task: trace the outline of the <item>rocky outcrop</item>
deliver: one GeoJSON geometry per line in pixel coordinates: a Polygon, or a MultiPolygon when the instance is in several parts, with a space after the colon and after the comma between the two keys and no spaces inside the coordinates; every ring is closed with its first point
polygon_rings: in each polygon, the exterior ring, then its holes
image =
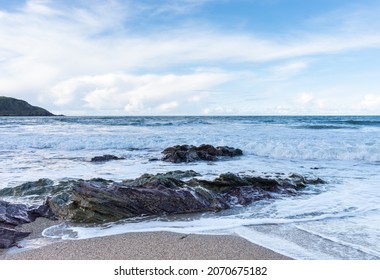
{"type": "Polygon", "coordinates": [[[53,212],[64,219],[76,222],[99,223],[114,221],[124,218],[151,215],[176,214],[211,211],[216,211],[230,207],[220,196],[202,189],[187,186],[185,182],[169,176],[161,175],[144,175],[141,177],[123,184],[88,181],[76,182],[69,193],[63,193],[50,199],[49,204],[53,212]]]}
{"type": "Polygon", "coordinates": [[[119,157],[112,155],[107,154],[107,155],[100,156],[96,156],[92,158],[91,157],[91,162],[104,162],[114,160],[120,160],[124,159],[123,157],[119,157]]]}
{"type": "Polygon", "coordinates": [[[0,116],[55,116],[52,113],[42,108],[30,105],[30,104],[25,101],[9,97],[0,96],[0,116]]]}
{"type": "Polygon", "coordinates": [[[32,222],[39,217],[53,218],[54,214],[51,212],[50,207],[46,204],[40,205],[36,205],[14,204],[4,201],[0,200],[0,248],[6,248],[10,247],[14,245],[21,239],[29,235],[31,232],[22,232],[16,229],[15,227],[21,224],[32,222]]]}
{"type": "MultiPolygon", "coordinates": [[[[36,181],[27,182],[15,187],[10,188],[6,188],[0,189],[0,197],[22,197],[25,202],[32,204],[44,204],[47,198],[61,193],[70,190],[72,183],[77,181],[71,180],[55,182],[49,179],[44,178],[36,181]]],[[[96,178],[92,180],[97,180],[96,178]]]]}
{"type": "Polygon", "coordinates": [[[211,211],[218,211],[232,207],[236,205],[247,205],[255,201],[287,195],[296,195],[298,190],[309,184],[318,184],[324,182],[320,180],[309,180],[299,175],[292,175],[286,178],[267,178],[248,176],[240,176],[230,173],[222,174],[214,180],[206,180],[194,178],[199,174],[193,171],[186,172],[173,172],[162,174],[146,174],[134,180],[126,180],[121,183],[97,180],[81,181],[73,183],[70,189],[52,197],[49,201],[49,205],[54,213],[61,218],[75,222],[100,223],[138,216],[170,214],[178,214],[211,211]]]}
{"type": "Polygon", "coordinates": [[[204,144],[199,146],[187,145],[178,145],[171,147],[167,148],[162,152],[163,154],[162,160],[170,162],[177,163],[185,162],[185,163],[202,160],[207,161],[214,161],[222,157],[231,157],[243,155],[242,150],[226,146],[215,147],[211,145],[206,145],[204,144]]]}
{"type": "Polygon", "coordinates": [[[284,196],[291,196],[299,194],[299,190],[311,184],[321,184],[325,182],[318,178],[309,179],[297,174],[292,174],[286,177],[282,175],[276,175],[270,178],[266,177],[241,175],[230,173],[224,173],[212,180],[206,180],[198,177],[201,175],[191,170],[186,171],[173,171],[165,173],[151,174],[145,174],[136,179],[119,182],[97,178],[89,180],[77,180],[63,181],[56,183],[48,179],[41,179],[37,181],[26,183],[14,188],[8,188],[0,190],[0,195],[7,196],[18,195],[32,197],[33,201],[41,202],[46,199],[45,203],[38,205],[13,204],[0,200],[0,247],[9,247],[28,234],[15,230],[16,225],[33,221],[38,217],[57,218],[73,222],[84,223],[104,223],[132,217],[178,214],[213,211],[218,211],[240,205],[247,205],[263,199],[273,199],[284,196]]]}
{"type": "Polygon", "coordinates": [[[297,174],[292,174],[285,178],[278,177],[273,178],[269,178],[254,176],[241,176],[231,173],[225,173],[211,181],[207,180],[193,179],[186,183],[193,186],[200,186],[221,195],[230,206],[237,204],[242,205],[247,205],[259,200],[276,198],[280,195],[283,196],[296,195],[298,191],[309,185],[323,184],[325,182],[319,178],[315,179],[309,179],[297,174]]]}
{"type": "Polygon", "coordinates": [[[15,196],[22,197],[34,195],[35,196],[39,196],[47,194],[49,194],[53,187],[54,183],[51,179],[42,178],[37,181],[29,182],[27,182],[18,186],[11,188],[6,188],[0,189],[0,196],[4,197],[5,196],[15,196]]]}

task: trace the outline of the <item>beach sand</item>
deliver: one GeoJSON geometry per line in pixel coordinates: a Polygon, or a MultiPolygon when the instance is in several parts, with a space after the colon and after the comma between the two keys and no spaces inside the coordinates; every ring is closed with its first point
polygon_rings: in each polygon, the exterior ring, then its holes
{"type": "MultiPolygon", "coordinates": [[[[289,258],[263,247],[254,244],[244,239],[237,236],[225,235],[211,235],[183,234],[168,232],[144,232],[142,233],[129,233],[117,235],[78,240],[69,240],[57,242],[38,248],[21,252],[9,253],[4,252],[0,255],[0,259],[17,260],[125,260],[129,259],[134,260],[232,260],[240,259],[251,260],[289,260],[289,258]]],[[[29,238],[38,238],[44,226],[51,224],[44,219],[39,219],[38,221],[27,225],[29,230],[33,230],[33,235],[29,238]]]]}

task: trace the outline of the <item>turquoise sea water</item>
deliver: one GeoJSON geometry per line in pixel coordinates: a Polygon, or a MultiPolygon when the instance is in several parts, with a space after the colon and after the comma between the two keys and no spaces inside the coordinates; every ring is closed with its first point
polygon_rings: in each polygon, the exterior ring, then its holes
{"type": "MultiPolygon", "coordinates": [[[[46,230],[44,234],[49,238],[82,238],[134,231],[168,230],[182,232],[221,234],[236,234],[277,251],[299,259],[380,259],[380,116],[288,117],[272,117],[50,117],[46,118],[0,117],[0,188],[11,187],[30,181],[46,178],[57,180],[101,177],[117,181],[137,177],[145,173],[155,173],[173,170],[195,170],[207,178],[212,178],[226,172],[263,176],[278,173],[297,173],[310,177],[319,177],[328,182],[324,185],[307,187],[300,196],[258,202],[246,207],[238,207],[226,211],[196,215],[181,215],[173,217],[153,217],[94,227],[76,227],[64,224],[46,230]],[[204,144],[225,145],[240,148],[245,153],[242,157],[210,163],[204,162],[177,164],[148,160],[160,156],[161,151],[167,147],[178,144],[204,144]],[[127,159],[96,164],[90,162],[91,157],[110,153],[127,159]]],[[[24,197],[6,198],[13,201],[29,201],[24,197]]]]}

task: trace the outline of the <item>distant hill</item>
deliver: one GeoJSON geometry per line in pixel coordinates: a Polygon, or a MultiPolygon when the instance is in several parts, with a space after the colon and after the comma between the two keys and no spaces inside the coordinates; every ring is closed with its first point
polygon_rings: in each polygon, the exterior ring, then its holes
{"type": "Polygon", "coordinates": [[[0,96],[0,116],[53,116],[55,115],[46,110],[42,108],[30,105],[30,104],[25,101],[9,97],[0,96]]]}

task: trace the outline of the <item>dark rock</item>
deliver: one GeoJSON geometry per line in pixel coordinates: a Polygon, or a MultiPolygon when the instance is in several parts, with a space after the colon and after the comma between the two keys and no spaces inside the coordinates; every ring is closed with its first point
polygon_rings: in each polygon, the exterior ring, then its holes
{"type": "Polygon", "coordinates": [[[54,183],[52,180],[48,179],[40,179],[37,181],[31,182],[27,182],[18,186],[11,188],[6,188],[0,189],[0,196],[19,196],[21,197],[33,195],[42,195],[50,193],[51,190],[54,183]]]}
{"type": "Polygon", "coordinates": [[[170,171],[163,174],[161,173],[159,173],[155,176],[159,175],[163,175],[169,177],[171,177],[177,179],[192,178],[197,176],[201,176],[202,175],[198,173],[193,170],[188,170],[184,171],[180,170],[176,170],[174,171],[170,171]]]}
{"type": "Polygon", "coordinates": [[[322,180],[308,180],[301,176],[294,174],[287,178],[267,178],[248,176],[241,176],[230,173],[222,174],[212,181],[194,178],[200,174],[193,171],[175,171],[162,174],[145,174],[135,180],[126,180],[120,183],[100,179],[73,183],[72,187],[49,199],[49,206],[56,215],[64,219],[75,222],[94,223],[100,223],[138,216],[151,215],[191,213],[195,212],[216,211],[229,208],[237,204],[246,205],[262,199],[275,198],[280,195],[297,195],[297,190],[309,184],[318,183],[322,180]],[[185,182],[184,178],[192,178],[185,182]]]}
{"type": "Polygon", "coordinates": [[[193,179],[187,182],[188,185],[195,186],[200,186],[207,189],[222,195],[222,196],[231,207],[234,204],[246,205],[259,200],[272,198],[276,198],[280,194],[283,196],[297,194],[297,191],[309,185],[322,184],[326,182],[318,178],[309,180],[297,174],[292,174],[287,178],[267,178],[251,176],[241,176],[231,173],[225,173],[214,179],[213,181],[197,179],[193,179]]]}
{"type": "Polygon", "coordinates": [[[37,217],[53,218],[54,214],[51,211],[47,203],[40,205],[15,204],[8,202],[0,200],[0,223],[16,226],[25,223],[33,222],[37,217]]]}
{"type": "Polygon", "coordinates": [[[53,114],[46,110],[42,108],[30,105],[30,104],[25,101],[9,97],[0,96],[0,116],[54,116],[53,114]]]}
{"type": "Polygon", "coordinates": [[[123,157],[119,157],[112,155],[104,155],[102,156],[96,156],[91,159],[91,162],[104,162],[114,160],[120,160],[124,159],[123,157]]]}
{"type": "Polygon", "coordinates": [[[5,249],[13,246],[17,244],[18,241],[28,236],[31,232],[21,232],[14,229],[3,226],[0,222],[0,247],[1,249],[5,249]]]}
{"type": "Polygon", "coordinates": [[[50,208],[47,204],[39,205],[11,204],[13,203],[0,200],[0,248],[7,248],[16,244],[17,241],[29,235],[31,232],[21,232],[14,228],[21,224],[32,222],[39,217],[54,218],[53,212],[51,212],[50,208]]]}
{"type": "Polygon", "coordinates": [[[187,183],[193,186],[200,186],[218,193],[222,193],[230,189],[230,188],[248,185],[248,183],[241,179],[239,176],[232,173],[225,173],[216,178],[212,181],[200,179],[192,179],[187,183]]]}
{"type": "Polygon", "coordinates": [[[13,196],[22,197],[24,201],[34,204],[38,203],[39,204],[46,202],[46,197],[56,195],[71,188],[73,183],[77,181],[72,180],[62,181],[55,183],[49,179],[40,179],[37,181],[27,182],[18,186],[12,188],[8,188],[0,189],[0,197],[5,196],[13,196]]]}
{"type": "Polygon", "coordinates": [[[59,195],[50,199],[49,204],[52,210],[59,216],[65,219],[76,222],[99,223],[118,220],[124,218],[147,215],[174,214],[198,212],[211,211],[216,211],[227,208],[229,206],[217,195],[212,194],[206,195],[202,192],[197,192],[195,188],[186,187],[184,182],[168,177],[153,178],[145,175],[135,180],[130,182],[126,185],[96,183],[91,181],[84,182],[80,182],[74,186],[71,193],[59,195]]]}
{"type": "Polygon", "coordinates": [[[188,162],[199,161],[197,160],[214,161],[221,157],[230,157],[239,156],[243,154],[241,150],[230,147],[224,146],[219,147],[215,147],[211,145],[206,145],[204,144],[197,147],[192,145],[179,145],[167,148],[162,152],[163,156],[162,160],[175,163],[188,162]]]}
{"type": "Polygon", "coordinates": [[[160,182],[166,181],[169,185],[173,182],[175,182],[174,186],[181,186],[185,183],[184,182],[179,180],[186,178],[192,178],[198,176],[200,176],[200,174],[192,170],[180,171],[182,170],[177,170],[173,171],[170,171],[166,173],[159,173],[155,175],[151,174],[144,174],[138,178],[136,179],[124,180],[123,183],[128,186],[144,186],[153,182],[162,181],[160,182]]]}
{"type": "Polygon", "coordinates": [[[167,148],[162,152],[164,155],[162,159],[164,161],[169,161],[174,163],[187,162],[195,161],[200,159],[197,154],[195,148],[195,146],[183,145],[178,145],[176,146],[167,148]]]}
{"type": "MultiPolygon", "coordinates": [[[[42,204],[27,205],[23,204],[13,204],[0,200],[0,224],[12,227],[33,221],[39,216],[51,218],[58,217],[75,222],[92,223],[100,223],[119,220],[125,218],[148,215],[176,214],[211,211],[217,211],[231,207],[237,204],[244,205],[263,199],[268,199],[297,194],[299,190],[310,184],[320,184],[325,182],[319,178],[309,179],[297,174],[292,174],[287,177],[283,175],[276,175],[272,178],[268,173],[265,177],[245,176],[229,173],[222,174],[213,180],[207,180],[196,177],[201,175],[192,170],[184,171],[176,171],[153,174],[145,174],[133,180],[128,180],[118,183],[100,178],[95,178],[87,181],[81,180],[72,180],[55,183],[48,179],[41,179],[35,182],[29,182],[16,187],[2,190],[2,195],[28,195],[40,200],[49,196],[46,202],[42,204]]],[[[208,153],[212,155],[213,149],[208,147],[208,153]]]]}
{"type": "Polygon", "coordinates": [[[243,154],[242,150],[226,146],[219,146],[215,149],[217,149],[217,156],[221,156],[230,157],[239,156],[243,155],[243,154]]]}
{"type": "Polygon", "coordinates": [[[27,223],[28,223],[34,220],[30,217],[29,212],[29,208],[27,205],[23,204],[13,204],[8,202],[2,201],[0,201],[0,223],[2,223],[11,225],[16,226],[20,224],[27,223]]]}

